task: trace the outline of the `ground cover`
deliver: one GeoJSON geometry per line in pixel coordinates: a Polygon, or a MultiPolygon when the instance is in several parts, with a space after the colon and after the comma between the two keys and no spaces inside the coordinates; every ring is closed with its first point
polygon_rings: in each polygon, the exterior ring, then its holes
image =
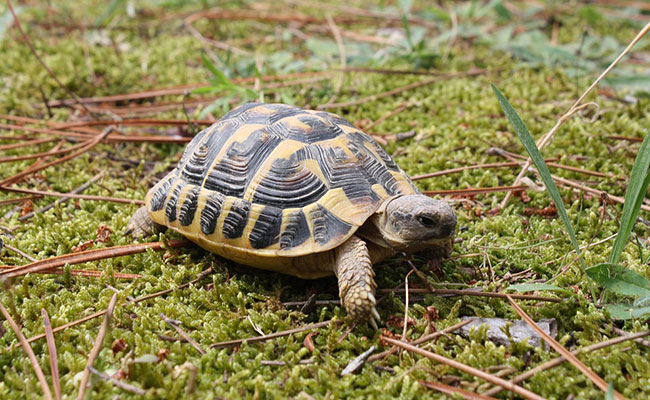
{"type": "MultiPolygon", "coordinates": [[[[177,1],[52,2],[45,8],[35,3],[14,4],[26,34],[45,63],[66,88],[85,100],[55,103],[70,96],[39,63],[5,7],[1,9],[0,113],[6,126],[0,134],[1,157],[18,157],[73,146],[85,139],[70,134],[98,135],[105,126],[64,126],[99,120],[150,119],[147,125],[123,123],[103,141],[70,160],[0,185],[64,193],[91,182],[82,192],[100,199],[72,199],[25,219],[25,214],[53,203],[53,197],[4,192],[0,196],[1,265],[13,266],[73,253],[135,243],[123,232],[137,205],[106,199],[142,200],[148,188],[177,162],[185,142],[206,124],[248,97],[334,111],[374,135],[411,177],[442,171],[446,172],[416,181],[422,191],[437,191],[453,204],[460,221],[452,257],[439,263],[417,258],[413,262],[425,277],[408,276],[409,307],[405,308],[404,282],[412,267],[400,256],[377,266],[377,284],[386,296],[377,309],[385,323],[380,333],[367,326],[353,326],[339,305],[335,279],[308,281],[242,267],[192,246],[173,246],[180,237],[167,232],[141,242],[163,242],[158,250],[59,267],[62,274],[34,273],[4,281],[0,301],[28,339],[44,333],[43,307],[55,328],[105,310],[116,290],[118,303],[93,368],[132,386],[126,389],[92,374],[91,398],[136,397],[141,389],[147,397],[298,398],[443,398],[421,381],[433,381],[483,393],[493,385],[458,370],[406,351],[366,363],[357,374],[340,377],[342,369],[371,346],[390,349],[379,335],[402,338],[406,310],[407,341],[458,324],[463,316],[520,318],[507,299],[470,296],[439,296],[428,289],[475,289],[502,294],[512,284],[549,282],[565,290],[530,293],[561,301],[516,300],[533,319],[556,318],[559,343],[573,351],[628,333],[648,330],[648,317],[615,321],[601,304],[631,302],[630,298],[597,288],[594,300],[547,191],[534,189],[542,183],[534,172],[526,173],[526,189],[500,205],[521,168],[512,154],[527,156],[491,90],[490,81],[503,91],[536,139],[546,132],[641,29],[644,10],[591,5],[535,4],[531,2],[461,2],[442,6],[403,2],[375,5],[335,2],[323,9],[311,2],[194,4],[177,1]],[[333,320],[317,329],[222,349],[211,344],[275,333],[333,320]],[[171,87],[175,90],[129,98],[96,100],[98,96],[120,95],[171,87]],[[189,286],[143,301],[130,301],[190,282],[189,286]],[[25,132],[24,126],[67,133],[63,143],[50,132],[25,132]],[[39,137],[56,141],[6,148],[39,137]],[[495,192],[462,193],[467,188],[500,188],[495,192]],[[99,276],[78,276],[76,270],[97,271],[99,276]],[[317,305],[300,310],[313,294],[317,305]],[[184,341],[175,324],[197,344],[184,341]]],[[[559,187],[588,267],[607,262],[623,207],[608,197],[623,196],[639,145],[630,140],[644,138],[649,126],[648,40],[644,38],[588,99],[598,104],[566,122],[543,152],[554,174],[592,191],[559,187]]],[[[554,351],[519,343],[508,346],[493,344],[481,329],[464,338],[454,330],[422,348],[507,379],[557,357],[554,351]]],[[[650,389],[648,343],[629,341],[582,354],[578,358],[627,398],[644,398],[650,389]]],[[[61,391],[67,399],[74,397],[104,317],[99,316],[55,334],[61,391]]],[[[7,322],[0,324],[0,398],[19,398],[42,393],[31,364],[7,322]]],[[[605,394],[570,363],[536,373],[520,386],[546,398],[601,398],[605,394]]],[[[619,263],[648,279],[647,224],[637,222],[619,263]]],[[[2,181],[24,171],[40,158],[0,163],[2,181]]],[[[52,387],[46,340],[31,343],[36,357],[52,387]]]]}

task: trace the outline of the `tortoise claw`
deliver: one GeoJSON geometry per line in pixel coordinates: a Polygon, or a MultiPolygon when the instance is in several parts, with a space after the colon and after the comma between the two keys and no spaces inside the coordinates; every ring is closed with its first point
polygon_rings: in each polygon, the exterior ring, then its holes
{"type": "Polygon", "coordinates": [[[375,330],[379,330],[377,323],[375,320],[376,319],[371,318],[369,321],[371,325],[375,330]]]}
{"type": "Polygon", "coordinates": [[[376,308],[376,307],[373,306],[371,310],[372,316],[371,321],[375,321],[376,320],[377,322],[381,322],[381,319],[379,314],[376,308]]]}

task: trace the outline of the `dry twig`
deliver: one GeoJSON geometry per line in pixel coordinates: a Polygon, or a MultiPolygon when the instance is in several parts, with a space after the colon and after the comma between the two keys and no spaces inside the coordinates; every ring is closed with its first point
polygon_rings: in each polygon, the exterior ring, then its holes
{"type": "Polygon", "coordinates": [[[100,328],[99,332],[92,349],[89,354],[86,366],[83,371],[77,399],[79,400],[83,400],[87,386],[92,367],[101,349],[103,340],[109,328],[112,314],[116,304],[118,292],[113,294],[113,295],[106,310],[104,321],[100,328]]]}
{"type": "Polygon", "coordinates": [[[496,400],[495,398],[480,394],[464,390],[460,388],[447,385],[439,382],[427,381],[419,381],[420,384],[431,389],[437,390],[441,392],[452,396],[455,395],[459,395],[465,399],[470,400],[496,400]]]}
{"type": "Polygon", "coordinates": [[[407,91],[422,87],[441,81],[459,77],[474,76],[485,73],[485,70],[478,70],[474,69],[466,72],[453,73],[419,82],[417,82],[401,87],[377,94],[346,102],[322,104],[316,107],[319,110],[331,108],[340,108],[354,106],[377,100],[381,98],[392,96],[407,91]]]}
{"type": "Polygon", "coordinates": [[[135,394],[139,396],[146,396],[146,391],[133,385],[121,381],[105,373],[101,372],[97,370],[92,367],[88,367],[89,371],[103,380],[109,382],[122,389],[128,392],[135,394]]]}
{"type": "MultiPolygon", "coordinates": [[[[451,326],[442,330],[419,338],[412,342],[411,343],[415,345],[427,342],[436,338],[453,332],[470,323],[472,320],[466,320],[451,326]]],[[[395,346],[390,349],[382,352],[373,356],[369,357],[368,362],[372,362],[386,357],[393,354],[398,350],[395,346]]]]}
{"type": "Polygon", "coordinates": [[[383,336],[382,335],[382,340],[411,352],[418,354],[431,359],[435,361],[457,369],[492,383],[503,387],[529,400],[544,400],[544,398],[526,389],[500,378],[459,362],[420,348],[408,343],[383,336]]]}
{"type": "Polygon", "coordinates": [[[22,172],[10,177],[0,181],[0,187],[5,185],[25,176],[44,169],[54,165],[56,165],[69,160],[78,156],[84,153],[91,148],[98,144],[101,140],[105,138],[112,129],[109,127],[100,134],[94,138],[87,141],[83,147],[76,151],[72,153],[50,162],[41,165],[36,168],[29,168],[22,172]]]}
{"type": "MultiPolygon", "coordinates": [[[[465,296],[487,297],[507,299],[507,297],[523,300],[529,300],[551,302],[561,302],[565,299],[532,295],[514,294],[510,294],[494,292],[484,292],[471,289],[442,289],[434,288],[433,291],[428,288],[411,288],[410,293],[430,293],[438,295],[465,296]]],[[[398,293],[402,293],[405,289],[380,289],[379,293],[389,293],[393,292],[398,293]]]]}
{"type": "MultiPolygon", "coordinates": [[[[203,87],[208,86],[208,83],[193,83],[143,91],[124,94],[83,98],[79,100],[86,104],[126,102],[164,96],[183,95],[186,91],[203,87]]],[[[311,77],[331,74],[331,71],[313,71],[311,72],[300,72],[281,75],[268,75],[262,76],[262,81],[281,81],[289,79],[311,77]]],[[[65,100],[58,100],[49,102],[50,107],[59,107],[74,104],[70,98],[65,100]]],[[[232,80],[233,84],[253,83],[256,77],[247,77],[245,78],[237,78],[232,80]]]]}
{"type": "MultiPolygon", "coordinates": [[[[0,271],[0,278],[10,278],[25,275],[25,274],[48,270],[61,267],[67,264],[75,264],[88,262],[102,259],[141,253],[150,248],[155,251],[164,249],[162,242],[154,242],[152,243],[145,243],[111,247],[99,249],[95,249],[77,253],[68,254],[34,262],[26,265],[14,267],[8,270],[0,271]]],[[[187,240],[175,240],[168,243],[171,248],[175,248],[187,246],[190,242],[187,240]]]]}
{"type": "MultiPolygon", "coordinates": [[[[340,32],[334,20],[331,15],[327,14],[326,19],[329,27],[333,34],[339,51],[341,70],[344,70],[346,67],[346,55],[340,32]]],[[[342,88],[345,76],[345,72],[341,72],[338,77],[337,83],[335,88],[334,95],[329,101],[330,103],[333,102],[340,92],[342,88]]]]}
{"type": "Polygon", "coordinates": [[[78,96],[74,92],[64,85],[62,83],[37,53],[31,41],[24,31],[16,14],[13,8],[11,1],[7,0],[7,5],[14,19],[16,26],[24,40],[30,49],[32,53],[37,59],[41,65],[45,68],[49,75],[55,80],[57,84],[69,94],[84,110],[90,114],[89,110],[79,100],[78,96]]]}
{"type": "MultiPolygon", "coordinates": [[[[575,356],[550,336],[533,321],[531,317],[526,314],[513,299],[512,297],[508,296],[508,299],[515,310],[520,316],[527,323],[552,347],[561,354],[573,365],[592,381],[595,385],[605,392],[608,392],[608,385],[604,380],[585,365],[575,356]]],[[[625,399],[619,392],[614,391],[614,397],[618,400],[625,399]]]]}
{"type": "Polygon", "coordinates": [[[0,312],[8,322],[14,332],[18,338],[21,345],[29,357],[31,364],[36,374],[45,398],[48,400],[52,400],[52,395],[42,370],[31,347],[22,333],[19,327],[2,304],[0,302],[0,312]]]}
{"type": "Polygon", "coordinates": [[[403,103],[393,110],[386,114],[381,116],[381,117],[376,120],[368,125],[363,127],[364,131],[368,132],[369,131],[376,126],[398,114],[405,110],[410,105],[406,102],[403,102],[403,103]]]}
{"type": "Polygon", "coordinates": [[[333,320],[329,320],[313,324],[312,324],[297,328],[274,333],[265,336],[261,336],[250,338],[234,340],[211,344],[209,348],[226,348],[240,346],[245,342],[249,344],[261,342],[280,337],[302,332],[308,330],[321,328],[326,326],[330,324],[333,320]]]}
{"type": "MultiPolygon", "coordinates": [[[[137,303],[170,293],[176,290],[185,288],[199,281],[212,272],[212,268],[209,268],[199,274],[196,279],[172,289],[169,289],[152,294],[129,300],[132,303],[137,303]]],[[[53,334],[64,330],[70,327],[75,326],[106,314],[106,310],[102,310],[94,313],[87,316],[63,325],[53,329],[53,334]]],[[[40,334],[27,339],[28,343],[44,338],[46,334],[40,334]]]]}
{"type": "MultiPolygon", "coordinates": [[[[79,276],[93,278],[97,278],[102,276],[103,271],[95,270],[86,270],[70,269],[69,273],[74,276],[79,276]]],[[[117,279],[124,279],[131,280],[141,278],[140,274],[119,273],[115,272],[111,276],[117,279]]],[[[35,272],[41,274],[48,274],[61,275],[66,274],[64,270],[60,268],[35,272]]],[[[15,266],[5,265],[0,266],[0,270],[8,270],[16,267],[15,266]]],[[[33,262],[38,260],[32,259],[33,262]]]]}
{"type": "Polygon", "coordinates": [[[423,191],[423,194],[427,195],[458,196],[470,196],[479,194],[501,192],[519,192],[527,190],[529,186],[523,185],[519,185],[515,186],[504,186],[481,188],[474,188],[451,190],[423,191]]]}
{"type": "MultiPolygon", "coordinates": [[[[25,147],[31,147],[36,146],[40,144],[53,142],[59,139],[56,138],[40,138],[42,139],[37,139],[24,141],[8,145],[0,145],[0,151],[15,149],[25,147]]],[[[19,138],[18,138],[15,140],[24,140],[19,138]]],[[[4,137],[3,140],[7,140],[4,137]]]]}
{"type": "MultiPolygon", "coordinates": [[[[58,204],[61,204],[66,202],[71,198],[67,198],[59,199],[39,209],[20,216],[17,220],[22,221],[27,220],[37,213],[41,214],[50,209],[54,207],[58,204]]],[[[104,175],[104,171],[97,174],[87,181],[87,182],[68,193],[70,194],[80,194],[97,181],[104,175]]]]}
{"type": "Polygon", "coordinates": [[[56,400],[61,400],[61,393],[59,373],[58,364],[57,351],[55,342],[49,317],[47,312],[45,308],[41,308],[41,314],[42,314],[45,332],[50,360],[50,365],[51,373],[55,395],[56,400]]]}
{"type": "Polygon", "coordinates": [[[169,318],[161,312],[160,317],[168,324],[174,328],[180,336],[188,342],[202,355],[206,354],[205,350],[201,348],[201,346],[188,335],[179,325],[179,321],[173,320],[169,318]]]}
{"type": "MultiPolygon", "coordinates": [[[[589,352],[604,348],[630,340],[640,340],[640,338],[650,335],[650,331],[642,331],[632,334],[628,334],[626,331],[624,336],[621,336],[575,350],[571,352],[573,355],[577,355],[581,353],[589,352]]],[[[511,379],[510,382],[517,383],[521,382],[534,376],[542,371],[552,368],[561,364],[566,361],[566,357],[560,356],[537,366],[511,379]]],[[[493,396],[497,394],[503,389],[500,387],[495,387],[483,393],[485,395],[493,396]]]]}
{"type": "Polygon", "coordinates": [[[74,192],[66,193],[53,192],[19,188],[6,186],[0,184],[0,190],[9,192],[24,193],[42,196],[58,197],[79,199],[95,201],[105,201],[126,204],[144,205],[144,201],[135,199],[130,199],[106,196],[87,195],[72,193],[74,192]]]}
{"type": "MultiPolygon", "coordinates": [[[[36,259],[28,254],[17,248],[5,243],[3,247],[7,249],[22,256],[30,261],[34,262],[38,261],[36,259]]],[[[6,266],[9,267],[11,266],[6,266]]]]}
{"type": "MultiPolygon", "coordinates": [[[[601,74],[569,109],[565,114],[560,117],[555,125],[550,131],[540,138],[536,144],[537,148],[541,150],[546,144],[548,144],[561,125],[585,107],[590,105],[593,103],[581,104],[586,97],[595,87],[618,63],[640,39],[650,31],[650,23],[648,23],[637,35],[621,53],[601,74]]],[[[519,185],[528,168],[532,165],[532,161],[529,157],[513,183],[513,186],[519,185]]],[[[501,203],[501,208],[505,208],[510,196],[509,192],[501,203]]]]}

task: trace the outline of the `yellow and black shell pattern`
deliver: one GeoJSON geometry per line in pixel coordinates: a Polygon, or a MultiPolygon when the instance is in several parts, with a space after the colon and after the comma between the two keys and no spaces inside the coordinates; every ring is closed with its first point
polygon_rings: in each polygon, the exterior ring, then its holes
{"type": "Polygon", "coordinates": [[[282,104],[248,103],[237,108],[197,135],[188,145],[177,167],[150,190],[146,197],[146,205],[153,221],[177,231],[202,247],[221,255],[243,252],[265,257],[293,257],[329,250],[339,245],[349,237],[374,213],[384,200],[395,195],[420,193],[408,177],[373,139],[343,118],[332,113],[307,110],[282,104]]]}

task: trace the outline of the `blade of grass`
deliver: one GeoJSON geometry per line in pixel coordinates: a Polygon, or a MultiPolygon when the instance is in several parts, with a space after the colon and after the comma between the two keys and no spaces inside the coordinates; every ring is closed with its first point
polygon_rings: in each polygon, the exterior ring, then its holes
{"type": "Polygon", "coordinates": [[[647,173],[650,166],[650,135],[646,135],[639,150],[632,169],[628,186],[626,191],[620,228],[611,252],[609,262],[611,264],[617,264],[639,213],[644,198],[650,183],[650,174],[647,173]]]}
{"type": "MultiPolygon", "coordinates": [[[[582,259],[580,247],[574,231],[558,189],[544,160],[535,142],[524,123],[510,103],[498,88],[494,84],[490,84],[499,102],[501,107],[512,125],[517,135],[529,154],[537,169],[552,199],[565,226],[577,255],[584,274],[587,267],[582,259]]],[[[596,300],[594,289],[590,280],[588,278],[587,282],[592,298],[592,302],[596,300]]]]}

